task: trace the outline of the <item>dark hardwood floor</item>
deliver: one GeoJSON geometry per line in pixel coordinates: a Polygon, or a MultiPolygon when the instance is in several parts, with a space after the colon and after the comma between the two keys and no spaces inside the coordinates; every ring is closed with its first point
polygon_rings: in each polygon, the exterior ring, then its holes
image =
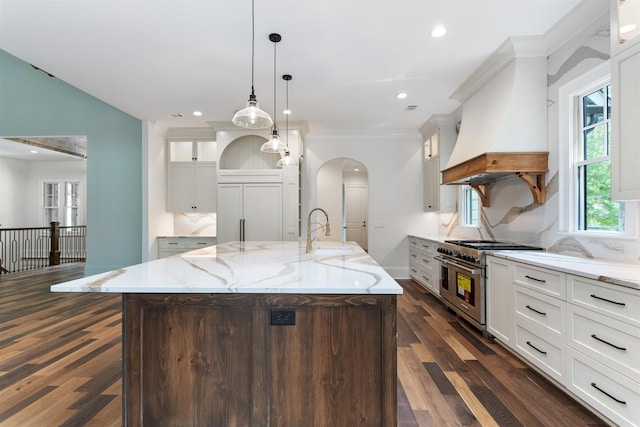
{"type": "MultiPolygon", "coordinates": [[[[49,285],[83,276],[84,264],[63,265],[36,271],[0,275],[0,426],[120,426],[121,420],[121,300],[119,295],[49,293],[49,285]]],[[[492,342],[448,312],[438,300],[410,280],[398,280],[405,290],[398,302],[398,426],[587,426],[606,425],[496,343],[492,342]]]]}

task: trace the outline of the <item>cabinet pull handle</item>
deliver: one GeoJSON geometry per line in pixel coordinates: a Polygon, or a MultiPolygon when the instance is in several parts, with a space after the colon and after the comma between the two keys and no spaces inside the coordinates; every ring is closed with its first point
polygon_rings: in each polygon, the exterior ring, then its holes
{"type": "Polygon", "coordinates": [[[422,261],[425,263],[429,263],[429,261],[428,260],[423,258],[422,261]]]}
{"type": "Polygon", "coordinates": [[[168,245],[176,245],[179,243],[175,242],[168,242],[168,245]]]}
{"type": "Polygon", "coordinates": [[[540,279],[527,275],[525,275],[525,278],[529,278],[528,279],[536,281],[542,283],[546,283],[546,280],[542,279],[540,279]]]}
{"type": "Polygon", "coordinates": [[[598,337],[596,334],[592,334],[591,336],[592,338],[608,345],[614,348],[622,351],[626,351],[626,348],[615,345],[603,339],[598,337]]]}
{"type": "Polygon", "coordinates": [[[624,306],[626,306],[626,303],[622,302],[619,302],[615,301],[600,297],[594,294],[591,294],[590,297],[617,305],[624,306]]]}
{"type": "Polygon", "coordinates": [[[591,385],[591,386],[607,396],[608,397],[621,404],[626,405],[626,401],[621,400],[616,398],[596,385],[597,384],[592,382],[591,385]]]}
{"type": "Polygon", "coordinates": [[[528,341],[525,343],[540,353],[546,355],[547,353],[548,352],[539,349],[535,346],[529,341],[528,341]]]}
{"type": "Polygon", "coordinates": [[[547,314],[547,313],[537,310],[528,305],[526,305],[526,309],[527,308],[532,311],[544,316],[548,315],[547,314]]]}
{"type": "Polygon", "coordinates": [[[411,254],[412,257],[417,258],[417,255],[415,254],[411,254]]]}

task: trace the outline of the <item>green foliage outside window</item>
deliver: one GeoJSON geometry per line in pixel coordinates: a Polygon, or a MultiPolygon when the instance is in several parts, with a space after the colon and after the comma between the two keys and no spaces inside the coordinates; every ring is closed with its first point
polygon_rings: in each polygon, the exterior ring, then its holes
{"type": "Polygon", "coordinates": [[[624,203],[611,201],[611,166],[609,154],[610,142],[610,104],[609,85],[583,97],[582,102],[582,143],[578,153],[577,174],[579,193],[578,225],[580,230],[624,231],[624,203]]]}

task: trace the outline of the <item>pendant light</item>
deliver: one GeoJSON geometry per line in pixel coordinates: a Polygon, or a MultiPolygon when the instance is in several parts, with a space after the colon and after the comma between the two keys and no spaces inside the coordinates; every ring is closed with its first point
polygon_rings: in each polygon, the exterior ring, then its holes
{"type": "Polygon", "coordinates": [[[289,131],[289,116],[291,113],[288,102],[289,100],[289,81],[292,80],[292,75],[286,74],[281,77],[286,81],[286,108],[284,112],[286,119],[286,146],[283,157],[280,158],[276,164],[277,167],[291,166],[295,166],[298,164],[297,160],[290,155],[289,147],[288,143],[289,131]]]}
{"type": "Polygon", "coordinates": [[[254,75],[255,25],[254,0],[252,0],[252,39],[251,62],[251,93],[246,107],[238,111],[233,117],[232,122],[237,126],[249,129],[263,129],[269,127],[273,122],[269,114],[259,108],[254,89],[254,75]]]}
{"type": "MultiPolygon", "coordinates": [[[[272,153],[278,153],[286,148],[285,144],[281,141],[279,137],[278,128],[274,119],[273,124],[272,128],[271,139],[263,144],[261,147],[261,152],[272,153]]],[[[273,33],[269,35],[269,40],[274,43],[274,117],[275,119],[276,112],[276,49],[277,43],[281,41],[281,37],[279,34],[273,33]]]]}

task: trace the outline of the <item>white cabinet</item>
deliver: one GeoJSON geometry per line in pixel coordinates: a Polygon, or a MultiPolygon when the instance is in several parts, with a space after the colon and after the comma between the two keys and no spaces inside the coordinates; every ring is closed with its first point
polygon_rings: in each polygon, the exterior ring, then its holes
{"type": "Polygon", "coordinates": [[[439,262],[434,258],[437,254],[437,242],[412,236],[409,236],[410,252],[410,258],[409,262],[410,268],[410,276],[434,295],[439,296],[439,275],[440,273],[439,262]]]}
{"type": "Polygon", "coordinates": [[[610,0],[611,22],[610,29],[611,49],[610,67],[611,71],[611,187],[613,200],[640,200],[640,171],[637,167],[637,160],[640,156],[640,92],[640,32],[640,0],[610,0]]]}
{"type": "Polygon", "coordinates": [[[169,140],[168,143],[169,155],[168,160],[171,162],[187,162],[192,161],[211,162],[215,162],[217,154],[216,145],[215,141],[189,140],[169,140]]]}
{"type": "Polygon", "coordinates": [[[217,238],[219,243],[242,240],[249,241],[283,241],[282,224],[283,220],[282,183],[224,183],[218,185],[217,195],[218,199],[217,224],[217,238]]]}
{"type": "Polygon", "coordinates": [[[162,258],[187,252],[209,246],[212,246],[216,244],[216,237],[202,236],[178,236],[174,237],[158,237],[158,257],[162,258]]]}
{"type": "Polygon", "coordinates": [[[612,119],[611,138],[611,172],[612,200],[640,200],[640,170],[637,166],[637,162],[640,157],[640,97],[640,42],[611,58],[611,115],[612,119]]]}
{"type": "Polygon", "coordinates": [[[620,426],[640,426],[640,291],[546,268],[490,256],[487,259],[487,330],[508,347],[602,415],[620,426]],[[505,295],[510,295],[510,302],[505,295]]]}
{"type": "Polygon", "coordinates": [[[424,211],[428,212],[445,211],[454,211],[456,207],[456,186],[441,185],[441,176],[440,171],[445,168],[456,140],[455,125],[449,116],[433,116],[419,129],[424,137],[423,166],[423,193],[424,211]]]}
{"type": "Polygon", "coordinates": [[[569,354],[566,368],[568,375],[567,387],[578,396],[619,425],[640,425],[640,291],[622,287],[609,285],[603,282],[572,275],[567,275],[568,292],[567,339],[569,354]]]}
{"type": "Polygon", "coordinates": [[[200,162],[194,161],[192,162],[172,162],[168,164],[168,179],[167,210],[173,212],[216,212],[216,162],[200,162]]]}
{"type": "Polygon", "coordinates": [[[488,255],[486,271],[487,276],[486,285],[486,312],[487,332],[506,345],[512,346],[513,333],[512,294],[512,262],[488,255]]]}

